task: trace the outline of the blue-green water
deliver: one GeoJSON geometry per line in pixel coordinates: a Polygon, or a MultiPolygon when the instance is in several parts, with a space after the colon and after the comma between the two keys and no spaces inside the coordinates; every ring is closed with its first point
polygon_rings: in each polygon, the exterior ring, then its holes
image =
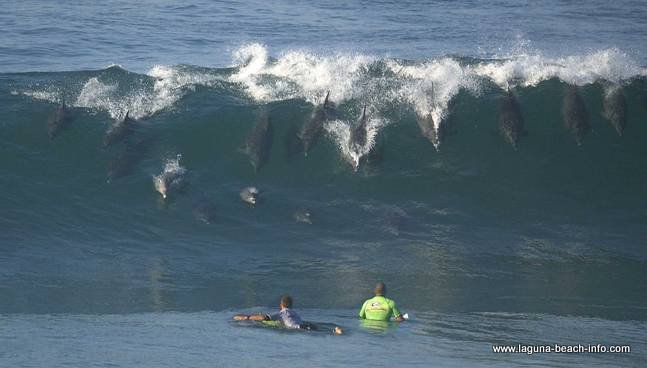
{"type": "Polygon", "coordinates": [[[647,267],[647,166],[647,90],[645,5],[639,2],[569,4],[387,3],[315,4],[281,2],[277,4],[189,2],[181,7],[160,2],[114,2],[80,5],[64,2],[10,4],[0,17],[0,364],[9,366],[256,366],[270,364],[325,366],[353,365],[366,366],[643,366],[647,361],[647,267]],[[348,333],[342,336],[279,332],[230,322],[233,312],[272,310],[283,292],[291,294],[304,319],[341,324],[348,333]],[[375,333],[355,320],[356,311],[379,279],[386,282],[400,309],[412,316],[411,321],[375,333]],[[491,344],[631,344],[630,354],[493,355],[491,344]],[[518,104],[523,121],[514,142],[501,131],[508,88],[518,104]],[[304,156],[302,132],[329,92],[330,103],[311,149],[304,156]],[[185,169],[184,186],[164,199],[154,190],[154,176],[179,172],[177,165],[185,169]],[[575,133],[564,125],[575,116],[569,89],[576,86],[588,128],[575,133]],[[261,200],[254,206],[242,202],[238,193],[247,186],[257,186],[261,200]],[[106,137],[128,111],[128,131],[106,146],[106,137]],[[255,172],[248,153],[264,143],[269,151],[255,172]],[[609,120],[610,110],[624,114],[622,136],[609,120]],[[249,138],[266,117],[272,127],[264,137],[249,138]],[[425,138],[417,122],[428,118],[436,140],[425,138]],[[66,117],[48,124],[64,102],[66,117]],[[367,112],[366,125],[357,129],[363,107],[367,112]],[[625,103],[610,98],[619,90],[625,103]],[[300,221],[308,211],[312,224],[300,221]],[[351,141],[364,134],[367,142],[351,141]]]}
{"type": "Polygon", "coordinates": [[[339,336],[321,333],[278,330],[229,322],[230,312],[180,312],[94,315],[12,315],[3,317],[3,334],[0,339],[7,352],[2,355],[3,362],[10,366],[40,367],[97,366],[139,366],[174,367],[179,365],[197,367],[246,367],[264,365],[335,367],[369,365],[378,367],[405,366],[481,367],[534,365],[587,367],[596,366],[643,366],[646,358],[639,351],[645,348],[644,322],[617,322],[581,317],[563,317],[531,314],[479,313],[460,314],[431,312],[416,314],[414,320],[399,325],[393,324],[380,329],[365,329],[356,318],[349,316],[350,310],[329,309],[323,310],[305,309],[301,315],[326,319],[346,327],[348,334],[339,336]],[[619,341],[632,341],[632,354],[492,354],[491,344],[518,344],[521,339],[526,344],[583,344],[586,336],[597,336],[591,343],[615,344],[619,341]]]}

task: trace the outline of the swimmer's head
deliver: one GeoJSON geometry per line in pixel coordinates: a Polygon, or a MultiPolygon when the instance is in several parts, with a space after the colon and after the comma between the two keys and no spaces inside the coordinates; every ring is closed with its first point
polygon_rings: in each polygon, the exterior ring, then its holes
{"type": "Polygon", "coordinates": [[[292,299],[291,297],[287,295],[283,295],[281,298],[280,303],[280,307],[281,309],[286,308],[292,308],[292,299]]]}
{"type": "Polygon", "coordinates": [[[374,292],[376,296],[384,296],[386,293],[386,285],[382,282],[378,282],[375,287],[374,292]]]}

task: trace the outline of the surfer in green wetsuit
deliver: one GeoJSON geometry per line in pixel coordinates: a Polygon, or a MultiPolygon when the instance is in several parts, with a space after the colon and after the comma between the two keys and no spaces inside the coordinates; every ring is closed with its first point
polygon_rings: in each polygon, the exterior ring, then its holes
{"type": "Polygon", "coordinates": [[[372,298],[365,301],[359,312],[359,318],[374,321],[388,321],[393,317],[394,320],[400,322],[406,320],[397,308],[395,301],[392,300],[385,297],[386,291],[386,287],[383,282],[379,282],[376,286],[374,292],[375,296],[372,298]]]}

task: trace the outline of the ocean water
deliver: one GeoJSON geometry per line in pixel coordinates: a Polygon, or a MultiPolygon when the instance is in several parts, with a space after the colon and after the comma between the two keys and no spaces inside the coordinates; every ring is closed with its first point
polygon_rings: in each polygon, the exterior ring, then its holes
{"type": "Polygon", "coordinates": [[[647,362],[647,144],[647,4],[638,1],[600,2],[359,2],[218,2],[190,0],[180,3],[154,1],[77,3],[66,1],[6,2],[0,15],[0,365],[13,367],[162,366],[441,366],[645,366],[647,362]],[[273,311],[283,293],[290,293],[305,320],[342,325],[345,335],[276,330],[230,321],[235,312],[273,311]],[[375,327],[360,323],[354,316],[380,279],[411,321],[375,327]],[[630,354],[493,354],[494,344],[580,344],[631,345],[630,354]],[[238,192],[252,185],[261,191],[257,205],[244,204],[238,192]],[[170,187],[165,199],[155,190],[155,177],[170,187]]]}

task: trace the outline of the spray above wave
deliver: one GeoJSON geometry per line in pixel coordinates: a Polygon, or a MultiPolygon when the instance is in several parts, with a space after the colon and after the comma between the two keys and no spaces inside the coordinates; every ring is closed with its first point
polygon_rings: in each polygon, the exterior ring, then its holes
{"type": "Polygon", "coordinates": [[[537,85],[543,81],[556,78],[568,84],[581,86],[601,81],[607,81],[618,84],[625,82],[635,77],[647,75],[647,69],[640,66],[626,54],[616,48],[597,51],[586,55],[579,55],[556,58],[549,58],[538,55],[523,54],[504,60],[498,60],[490,62],[480,62],[473,69],[476,75],[488,78],[504,89],[516,86],[528,87],[537,85]]]}
{"type": "Polygon", "coordinates": [[[369,105],[370,109],[378,112],[398,104],[409,104],[416,113],[422,134],[438,149],[445,135],[445,123],[452,99],[462,90],[478,97],[485,83],[493,83],[504,90],[520,87],[533,87],[544,81],[556,78],[570,85],[582,86],[600,81],[620,85],[634,78],[647,75],[647,70],[641,67],[625,54],[616,49],[603,50],[584,55],[555,58],[550,58],[539,55],[520,54],[503,60],[471,61],[447,57],[421,62],[415,62],[391,59],[380,59],[364,55],[346,55],[320,56],[303,51],[289,51],[273,61],[269,56],[267,48],[259,44],[249,44],[233,53],[238,70],[230,77],[230,81],[238,84],[256,101],[265,103],[290,99],[300,99],[316,104],[330,90],[330,101],[343,102],[351,99],[369,105]]]}
{"type": "Polygon", "coordinates": [[[156,66],[146,74],[155,80],[151,85],[150,80],[141,80],[126,91],[121,90],[118,82],[112,83],[102,81],[100,77],[90,78],[83,87],[74,106],[107,111],[114,120],[122,119],[127,111],[132,119],[142,119],[172,106],[190,89],[196,84],[211,85],[216,79],[207,75],[187,71],[180,67],[156,66]]]}
{"type": "MultiPolygon", "coordinates": [[[[290,50],[273,59],[264,45],[250,43],[233,52],[234,68],[210,70],[187,66],[156,66],[143,76],[130,73],[118,67],[107,68],[86,79],[78,92],[67,86],[51,86],[42,90],[27,89],[24,94],[53,101],[73,101],[72,106],[105,111],[116,121],[107,134],[117,131],[126,114],[136,121],[173,107],[179,100],[197,86],[222,87],[236,94],[243,92],[255,103],[266,103],[296,99],[323,105],[315,109],[310,127],[305,123],[297,135],[306,154],[316,141],[325,123],[325,129],[339,148],[341,154],[356,170],[359,161],[373,150],[380,128],[398,122],[403,111],[411,110],[415,113],[421,133],[438,149],[447,135],[447,122],[453,99],[462,92],[478,97],[484,89],[491,90],[493,85],[505,91],[536,86],[543,81],[558,79],[569,85],[578,86],[599,82],[609,85],[608,90],[619,90],[628,80],[647,75],[647,71],[638,65],[625,54],[615,49],[602,50],[585,55],[551,58],[523,53],[498,60],[478,60],[447,57],[422,61],[384,59],[358,54],[338,54],[323,56],[301,50],[290,50]],[[371,138],[364,144],[349,145],[358,106],[366,105],[370,114],[364,129],[371,138]],[[394,108],[401,113],[394,116],[394,108]]],[[[525,131],[521,111],[516,96],[502,98],[508,108],[501,108],[500,130],[505,140],[515,147],[525,131]]],[[[605,96],[605,113],[620,135],[624,130],[626,120],[621,91],[605,96]]],[[[587,132],[586,123],[579,122],[578,129],[574,128],[573,113],[578,110],[567,107],[564,111],[565,126],[574,133],[579,144],[587,132]]],[[[246,150],[258,171],[265,163],[263,150],[254,153],[254,148],[265,146],[249,141],[246,150]]],[[[566,98],[563,104],[568,105],[572,99],[566,98]]]]}
{"type": "Polygon", "coordinates": [[[130,118],[137,120],[146,118],[165,109],[170,108],[189,91],[194,89],[195,85],[213,86],[223,81],[222,77],[216,74],[211,74],[184,66],[155,66],[143,76],[130,73],[118,66],[112,66],[97,73],[98,75],[86,79],[79,91],[70,90],[74,86],[49,86],[43,89],[27,89],[21,93],[36,99],[57,103],[68,103],[68,106],[106,112],[116,121],[123,120],[127,111],[130,118]]]}
{"type": "Polygon", "coordinates": [[[228,79],[232,82],[240,84],[253,99],[262,102],[270,102],[291,99],[303,99],[314,104],[320,101],[321,96],[325,95],[327,91],[331,92],[330,101],[338,101],[356,98],[364,95],[364,91],[358,87],[364,79],[363,72],[375,59],[371,57],[362,55],[345,55],[339,54],[327,57],[320,56],[304,51],[289,51],[275,61],[269,58],[267,48],[259,44],[250,44],[234,52],[233,58],[238,70],[228,79]]]}

